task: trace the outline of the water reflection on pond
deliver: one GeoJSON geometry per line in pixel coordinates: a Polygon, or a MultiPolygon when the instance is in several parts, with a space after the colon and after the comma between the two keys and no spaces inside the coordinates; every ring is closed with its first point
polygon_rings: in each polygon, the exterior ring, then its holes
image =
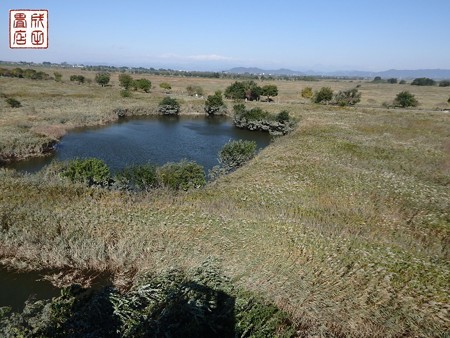
{"type": "Polygon", "coordinates": [[[204,166],[206,171],[217,164],[217,154],[224,144],[231,140],[242,139],[256,141],[258,148],[263,148],[270,143],[271,136],[267,133],[244,130],[235,128],[230,119],[223,117],[194,117],[188,116],[176,117],[153,116],[142,118],[122,119],[117,123],[104,127],[78,129],[66,134],[58,145],[54,154],[44,158],[35,158],[10,164],[7,166],[17,170],[33,172],[37,171],[54,160],[65,160],[75,158],[95,157],[104,160],[114,173],[128,165],[151,163],[160,165],[172,161],[176,162],[182,159],[193,160],[204,166]]]}

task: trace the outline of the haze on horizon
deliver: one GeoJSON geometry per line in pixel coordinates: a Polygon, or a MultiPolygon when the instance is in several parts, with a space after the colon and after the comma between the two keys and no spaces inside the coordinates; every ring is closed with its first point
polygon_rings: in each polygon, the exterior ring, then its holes
{"type": "Polygon", "coordinates": [[[327,71],[346,70],[380,71],[390,69],[450,69],[450,53],[448,15],[450,11],[450,0],[408,0],[366,2],[358,0],[307,2],[290,0],[275,2],[264,0],[256,2],[198,0],[161,2],[132,1],[125,3],[81,1],[35,0],[18,0],[0,2],[0,26],[5,31],[0,36],[0,60],[21,61],[120,65],[197,70],[223,70],[238,66],[270,69],[287,68],[300,71],[309,70],[327,71]],[[8,43],[8,10],[19,9],[49,9],[49,48],[45,50],[10,50],[8,43]]]}

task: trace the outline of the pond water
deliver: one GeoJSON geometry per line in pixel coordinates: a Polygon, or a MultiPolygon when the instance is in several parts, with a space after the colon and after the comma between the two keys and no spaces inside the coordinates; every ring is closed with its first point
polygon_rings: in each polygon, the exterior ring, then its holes
{"type": "Polygon", "coordinates": [[[51,156],[30,159],[9,164],[6,166],[21,171],[36,172],[53,160],[63,160],[92,157],[99,158],[105,161],[112,172],[116,172],[129,165],[149,163],[160,165],[169,162],[177,162],[183,159],[193,160],[205,167],[206,172],[217,164],[217,154],[226,142],[233,139],[255,140],[259,149],[270,144],[271,137],[268,133],[244,130],[234,127],[230,119],[223,117],[184,117],[153,116],[142,118],[122,119],[117,123],[105,127],[85,128],[74,130],[64,136],[51,156]]]}
{"type": "Polygon", "coordinates": [[[52,285],[49,281],[42,280],[43,276],[37,272],[32,272],[20,273],[8,270],[0,266],[0,307],[7,306],[11,307],[15,311],[21,311],[24,307],[25,301],[31,298],[36,300],[47,299],[60,295],[60,290],[52,285]]]}

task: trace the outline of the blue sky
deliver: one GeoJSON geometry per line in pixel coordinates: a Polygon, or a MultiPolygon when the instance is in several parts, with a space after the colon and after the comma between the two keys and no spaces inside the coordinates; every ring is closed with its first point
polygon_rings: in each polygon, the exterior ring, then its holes
{"type": "Polygon", "coordinates": [[[223,70],[238,66],[252,66],[270,69],[287,68],[295,70],[362,70],[377,71],[389,69],[450,68],[450,0],[281,0],[275,1],[257,0],[209,0],[122,1],[48,0],[0,0],[0,60],[17,61],[42,61],[92,64],[96,63],[164,68],[207,70],[223,70]],[[45,50],[10,50],[8,42],[8,14],[10,9],[49,9],[49,48],[45,50]]]}

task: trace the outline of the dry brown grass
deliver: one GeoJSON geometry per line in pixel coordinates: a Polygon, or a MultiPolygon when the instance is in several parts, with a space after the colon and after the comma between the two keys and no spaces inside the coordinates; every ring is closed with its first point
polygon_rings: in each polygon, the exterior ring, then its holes
{"type": "MultiPolygon", "coordinates": [[[[172,266],[187,268],[197,266],[210,256],[219,259],[225,272],[235,283],[259,293],[290,313],[306,336],[353,336],[358,337],[443,336],[449,332],[450,228],[449,153],[450,115],[444,112],[433,112],[434,104],[444,95],[438,87],[418,88],[423,105],[416,110],[384,109],[379,106],[380,101],[391,99],[400,85],[362,83],[363,95],[378,101],[373,107],[340,108],[312,105],[301,100],[299,93],[303,86],[345,88],[353,86],[354,82],[295,82],[279,81],[279,103],[247,103],[273,111],[287,109],[301,121],[295,131],[271,144],[246,166],[199,191],[177,194],[160,190],[144,195],[134,195],[73,185],[45,173],[23,177],[7,170],[0,173],[0,255],[2,262],[19,267],[50,267],[100,271],[105,270],[124,275],[131,271],[163,271],[172,266]],[[424,97],[429,90],[433,99],[424,97]]],[[[120,103],[139,108],[165,94],[156,90],[151,95],[139,94],[127,101],[108,93],[118,93],[118,88],[98,88],[93,86],[91,93],[103,105],[92,105],[90,114],[97,108],[106,113],[120,103]],[[110,102],[98,93],[111,96],[110,102]]],[[[224,88],[232,81],[218,79],[158,78],[149,77],[154,85],[163,80],[172,84],[174,94],[186,104],[197,104],[197,100],[183,95],[183,88],[192,83],[208,88],[224,88]]],[[[3,115],[1,128],[19,123],[23,110],[12,110],[3,115]]],[[[43,124],[42,108],[36,109],[35,120],[43,124]]],[[[75,92],[85,90],[83,86],[67,84],[75,92]]],[[[101,115],[90,115],[93,121],[99,121],[101,115]]],[[[413,94],[416,87],[407,86],[413,94]]]]}

